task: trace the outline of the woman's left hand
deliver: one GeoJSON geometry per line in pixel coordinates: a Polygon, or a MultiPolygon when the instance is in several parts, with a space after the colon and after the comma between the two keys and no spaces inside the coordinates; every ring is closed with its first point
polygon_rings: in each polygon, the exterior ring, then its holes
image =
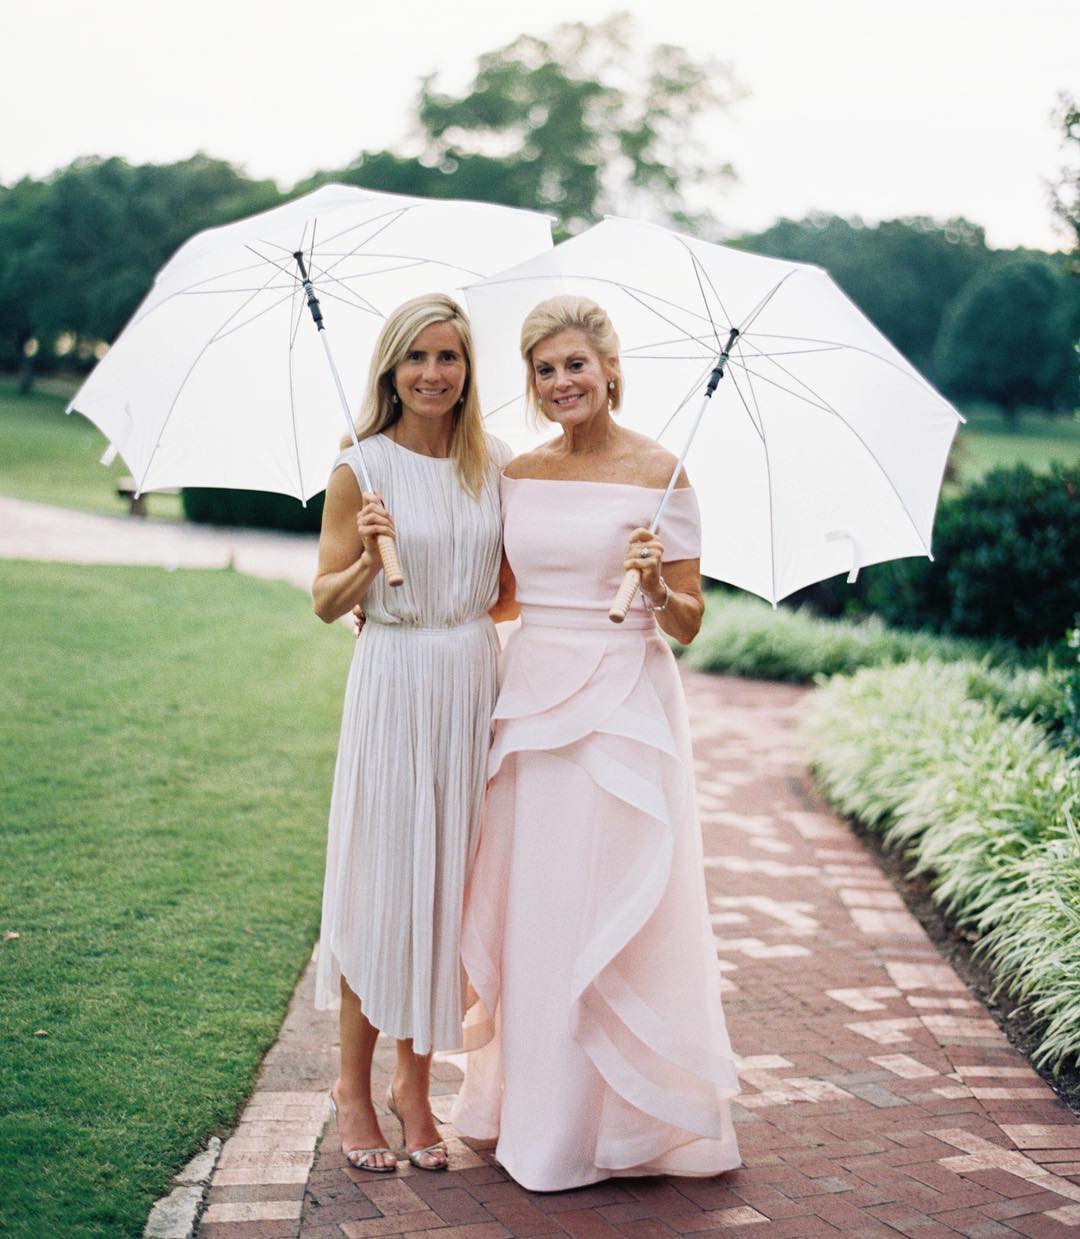
{"type": "Polygon", "coordinates": [[[656,598],[665,591],[661,581],[661,567],[664,550],[663,544],[657,536],[644,528],[637,528],[632,532],[628,551],[624,566],[625,571],[634,570],[640,573],[642,591],[652,598],[656,598]]]}

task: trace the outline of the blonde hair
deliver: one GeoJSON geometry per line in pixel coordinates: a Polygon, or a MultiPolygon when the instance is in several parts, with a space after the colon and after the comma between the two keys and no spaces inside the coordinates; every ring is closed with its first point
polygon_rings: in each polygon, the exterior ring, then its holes
{"type": "MultiPolygon", "coordinates": [[[[374,347],[367,386],[356,422],[356,437],[361,440],[386,430],[401,418],[401,404],[394,401],[393,371],[405,358],[416,336],[428,326],[446,322],[456,330],[461,339],[466,367],[466,378],[459,407],[456,411],[451,454],[458,478],[465,490],[475,499],[479,496],[490,459],[475,379],[474,349],[468,320],[462,307],[446,294],[427,294],[403,303],[387,316],[374,347]]],[[[352,445],[352,437],[345,437],[340,444],[343,449],[352,445]]]]}
{"type": "MultiPolygon", "coordinates": [[[[605,310],[592,300],[580,296],[565,294],[542,301],[528,314],[521,327],[520,350],[526,369],[526,402],[532,411],[544,418],[532,364],[532,352],[540,342],[565,330],[578,330],[585,334],[591,346],[602,360],[618,359],[620,344],[618,336],[605,310]]],[[[609,405],[613,413],[622,403],[623,387],[621,370],[617,370],[612,379],[614,386],[609,389],[609,405]]]]}

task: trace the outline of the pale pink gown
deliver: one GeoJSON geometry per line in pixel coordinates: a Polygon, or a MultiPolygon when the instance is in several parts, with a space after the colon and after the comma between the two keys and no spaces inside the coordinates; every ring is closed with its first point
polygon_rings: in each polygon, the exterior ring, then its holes
{"type": "MultiPolygon", "coordinates": [[[[685,699],[672,654],[640,600],[620,627],[606,616],[621,577],[628,534],[650,520],[661,492],[633,485],[502,478],[504,546],[517,580],[523,622],[504,652],[481,840],[467,890],[462,959],[478,998],[467,1015],[467,1074],[451,1117],[464,1136],[498,1140],[495,1157],[520,1184],[535,1191],[563,1190],[614,1176],[651,1174],[712,1175],[740,1164],[728,1101],[739,1089],[721,1006],[719,968],[708,916],[685,699]]],[[[700,528],[695,493],[686,488],[674,492],[660,529],[667,562],[700,556],[700,528]]]]}

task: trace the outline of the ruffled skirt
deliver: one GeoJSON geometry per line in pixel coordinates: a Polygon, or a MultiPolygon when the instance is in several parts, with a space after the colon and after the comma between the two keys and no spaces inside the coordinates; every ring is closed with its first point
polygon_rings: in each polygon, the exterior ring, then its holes
{"type": "Polygon", "coordinates": [[[649,1174],[712,1175],[740,1164],[728,1101],[739,1089],[720,1001],[720,975],[707,912],[685,702],[672,654],[648,617],[631,617],[616,630],[602,613],[530,608],[506,651],[480,845],[468,888],[462,938],[462,959],[476,993],[466,1027],[467,1071],[451,1120],[468,1137],[499,1140],[495,1156],[516,1180],[531,1190],[561,1190],[613,1176],[649,1174]]]}

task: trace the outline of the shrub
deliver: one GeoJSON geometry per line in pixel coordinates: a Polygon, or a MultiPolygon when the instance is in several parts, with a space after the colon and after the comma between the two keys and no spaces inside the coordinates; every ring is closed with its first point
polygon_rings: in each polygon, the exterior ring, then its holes
{"type": "Polygon", "coordinates": [[[316,532],[320,529],[324,497],[322,493],[309,501],[306,507],[298,500],[290,496],[266,492],[211,488],[183,488],[182,503],[185,516],[191,522],[227,526],[242,526],[296,532],[316,532]]]}
{"type": "Polygon", "coordinates": [[[855,621],[826,620],[806,611],[782,607],[775,611],[767,604],[749,596],[710,591],[702,629],[693,645],[680,652],[685,664],[701,670],[807,683],[819,676],[851,672],[861,667],[898,663],[910,659],[986,659],[993,663],[1008,663],[1016,654],[1008,645],[947,638],[926,633],[891,630],[877,617],[871,615],[855,621]]]}
{"type": "Polygon", "coordinates": [[[1004,718],[996,703],[970,695],[983,670],[963,663],[913,662],[901,666],[861,670],[851,677],[837,677],[808,700],[812,766],[826,794],[838,808],[881,834],[887,846],[902,849],[931,880],[934,896],[958,923],[970,928],[1000,987],[1024,1002],[1043,1026],[1035,1061],[1055,1065],[1080,1058],[1080,845],[1074,817],[1080,793],[1080,759],[1054,747],[1040,727],[1029,719],[1004,718]]]}
{"type": "Polygon", "coordinates": [[[940,504],[934,535],[935,563],[915,558],[872,567],[866,574],[866,604],[889,624],[962,636],[1009,639],[1027,647],[1055,641],[1071,622],[1076,608],[1076,570],[1080,560],[1080,468],[1055,466],[1049,474],[1037,474],[1025,467],[994,471],[961,495],[940,504]]]}

